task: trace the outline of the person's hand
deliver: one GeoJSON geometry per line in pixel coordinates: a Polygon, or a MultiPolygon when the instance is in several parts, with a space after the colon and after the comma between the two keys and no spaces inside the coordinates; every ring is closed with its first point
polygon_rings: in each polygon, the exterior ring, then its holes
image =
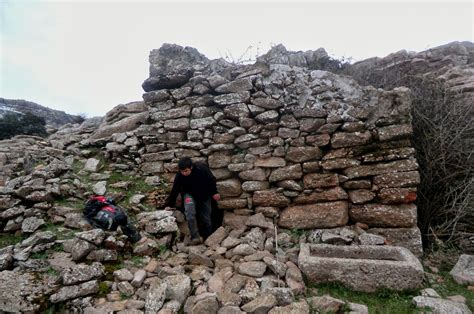
{"type": "Polygon", "coordinates": [[[220,199],[220,194],[216,194],[211,197],[216,201],[219,201],[220,199]]]}

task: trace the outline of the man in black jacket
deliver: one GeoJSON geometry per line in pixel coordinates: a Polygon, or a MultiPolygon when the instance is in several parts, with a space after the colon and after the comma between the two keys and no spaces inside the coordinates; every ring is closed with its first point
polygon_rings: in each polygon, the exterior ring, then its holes
{"type": "Polygon", "coordinates": [[[191,237],[190,245],[194,245],[202,243],[202,239],[205,239],[212,233],[211,208],[211,198],[218,202],[220,198],[216,185],[216,179],[205,165],[197,164],[193,164],[192,160],[188,157],[184,157],[179,160],[178,165],[179,172],[175,176],[173,187],[168,200],[168,205],[173,208],[179,193],[182,197],[182,202],[191,237]],[[200,221],[202,228],[198,231],[197,218],[200,221]],[[198,235],[200,230],[202,238],[198,235]]]}

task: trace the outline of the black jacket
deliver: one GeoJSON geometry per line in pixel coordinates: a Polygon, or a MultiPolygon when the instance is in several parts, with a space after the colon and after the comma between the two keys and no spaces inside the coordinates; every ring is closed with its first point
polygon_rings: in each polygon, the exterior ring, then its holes
{"type": "Polygon", "coordinates": [[[176,175],[174,181],[172,190],[168,199],[167,205],[173,207],[176,201],[178,194],[184,195],[186,193],[190,194],[194,199],[198,203],[206,201],[214,195],[218,193],[216,183],[216,179],[207,166],[201,163],[195,163],[192,168],[191,174],[188,176],[183,176],[179,171],[176,175]]]}

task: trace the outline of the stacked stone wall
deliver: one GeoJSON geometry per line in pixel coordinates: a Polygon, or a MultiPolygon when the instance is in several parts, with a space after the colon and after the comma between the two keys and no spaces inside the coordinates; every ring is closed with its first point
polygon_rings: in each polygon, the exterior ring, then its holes
{"type": "MultiPolygon", "coordinates": [[[[156,67],[153,74],[145,83],[147,92],[143,96],[149,115],[147,123],[140,126],[128,140],[137,144],[141,172],[148,176],[159,176],[171,183],[177,170],[176,160],[184,156],[207,163],[217,179],[218,189],[222,197],[219,207],[239,215],[248,215],[261,212],[268,217],[277,217],[279,226],[290,229],[306,229],[333,228],[356,224],[372,232],[386,236],[387,242],[407,246],[418,254],[421,250],[420,232],[417,228],[416,187],[420,179],[410,139],[412,132],[410,113],[411,103],[409,89],[399,88],[389,91],[359,86],[352,79],[327,72],[279,64],[257,64],[253,66],[229,66],[219,72],[202,65],[197,69],[188,64],[187,78],[173,81],[173,75],[156,76],[156,67]],[[155,83],[151,88],[147,83],[151,81],[155,83]]],[[[150,56],[151,65],[160,54],[156,52],[150,56]]],[[[127,146],[123,143],[120,150],[125,151],[127,146]]]]}

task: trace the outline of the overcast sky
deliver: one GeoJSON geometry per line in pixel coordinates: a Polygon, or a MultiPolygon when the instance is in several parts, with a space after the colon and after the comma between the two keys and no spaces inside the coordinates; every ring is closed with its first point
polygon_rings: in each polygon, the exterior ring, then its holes
{"type": "Polygon", "coordinates": [[[236,60],[252,45],[246,57],[262,54],[275,44],[283,43],[288,50],[314,50],[323,46],[331,56],[360,60],[374,56],[383,56],[402,49],[420,51],[454,41],[473,41],[473,2],[384,1],[274,2],[269,1],[217,2],[105,1],[20,1],[0,0],[0,97],[27,100],[72,114],[84,114],[88,117],[103,115],[117,105],[141,99],[141,84],[148,76],[148,54],[151,49],[158,48],[165,42],[194,47],[211,59],[231,55],[236,60]]]}

